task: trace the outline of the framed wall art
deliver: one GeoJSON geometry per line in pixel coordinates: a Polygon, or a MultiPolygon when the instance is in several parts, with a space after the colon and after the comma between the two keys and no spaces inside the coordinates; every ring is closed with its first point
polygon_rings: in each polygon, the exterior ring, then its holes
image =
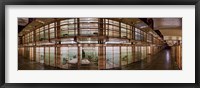
{"type": "Polygon", "coordinates": [[[1,66],[1,87],[12,87],[16,88],[31,87],[101,87],[130,87],[155,87],[159,88],[163,86],[175,88],[190,88],[199,87],[199,53],[198,55],[199,47],[198,45],[199,41],[199,8],[200,10],[199,0],[164,0],[166,1],[152,0],[149,1],[145,0],[122,0],[124,1],[117,0],[113,1],[109,0],[83,0],[60,0],[56,1],[52,0],[29,1],[21,0],[5,0],[1,2],[1,33],[1,66]]]}

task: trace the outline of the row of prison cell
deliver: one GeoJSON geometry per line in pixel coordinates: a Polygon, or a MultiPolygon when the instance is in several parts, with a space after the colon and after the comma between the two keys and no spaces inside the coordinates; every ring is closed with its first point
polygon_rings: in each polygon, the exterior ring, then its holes
{"type": "Polygon", "coordinates": [[[103,48],[103,51],[99,51],[99,48],[102,48],[100,47],[73,47],[75,46],[69,47],[48,47],[44,46],[46,47],[27,47],[19,48],[19,55],[23,56],[23,58],[28,59],[30,59],[32,61],[36,61],[36,62],[55,67],[66,69],[105,69],[120,68],[129,64],[139,61],[144,60],[148,58],[148,56],[155,54],[160,50],[162,49],[162,47],[140,46],[132,47],[134,46],[114,46],[102,47],[103,48]],[[103,52],[102,54],[99,52],[103,52]],[[103,56],[102,57],[102,58],[99,57],[103,56]]]}
{"type": "MultiPolygon", "coordinates": [[[[121,68],[121,67],[138,61],[145,60],[148,56],[153,55],[163,49],[164,42],[160,36],[151,29],[145,29],[141,28],[129,23],[122,20],[118,20],[106,18],[72,18],[68,19],[56,19],[53,21],[42,25],[38,27],[29,28],[33,26],[25,28],[19,33],[18,50],[19,55],[25,58],[47,65],[60,68],[67,69],[104,69],[121,68]]],[[[39,22],[36,18],[32,23],[39,22]]]]}

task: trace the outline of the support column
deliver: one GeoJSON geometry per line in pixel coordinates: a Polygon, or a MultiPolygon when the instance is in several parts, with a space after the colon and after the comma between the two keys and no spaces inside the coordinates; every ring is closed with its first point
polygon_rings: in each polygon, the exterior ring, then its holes
{"type": "Polygon", "coordinates": [[[122,38],[121,33],[121,19],[119,22],[119,37],[122,38]]]}
{"type": "Polygon", "coordinates": [[[56,20],[56,24],[58,24],[54,27],[56,28],[56,33],[55,31],[56,36],[55,36],[57,40],[56,47],[55,46],[56,52],[55,51],[56,55],[56,61],[55,59],[56,65],[55,63],[56,67],[61,67],[61,63],[60,65],[61,59],[61,51],[60,46],[61,42],[60,37],[60,21],[56,19],[54,20],[56,20]]]}
{"type": "Polygon", "coordinates": [[[129,53],[128,47],[130,47],[126,45],[126,47],[125,45],[126,49],[127,61],[127,66],[128,64],[128,63],[129,59],[128,61],[129,55],[128,57],[129,53]]]}
{"type": "Polygon", "coordinates": [[[78,51],[77,49],[78,55],[78,59],[77,68],[80,69],[81,63],[81,57],[80,52],[83,52],[81,51],[80,50],[79,42],[78,42],[80,39],[79,40],[80,36],[79,38],[80,34],[80,18],[77,18],[77,30],[78,34],[77,32],[78,37],[75,37],[75,41],[77,41],[77,45],[78,51]]]}
{"type": "Polygon", "coordinates": [[[106,69],[106,63],[104,55],[105,55],[105,48],[102,43],[99,47],[99,59],[98,57],[99,61],[98,59],[99,63],[98,61],[99,65],[98,66],[100,67],[97,69],[106,69]]]}
{"type": "Polygon", "coordinates": [[[24,47],[23,57],[25,58],[26,53],[26,49],[25,45],[26,43],[25,39],[25,35],[23,35],[23,49],[24,47]]]}
{"type": "MultiPolygon", "coordinates": [[[[53,20],[55,21],[54,24],[54,38],[57,38],[57,30],[58,24],[57,19],[53,20]]],[[[60,24],[59,25],[60,27],[60,24]]],[[[50,25],[49,24],[49,26],[50,26],[50,25]]]]}
{"type": "Polygon", "coordinates": [[[48,40],[50,43],[50,33],[49,24],[48,26],[48,30],[47,28],[48,32],[48,40]]]}
{"type": "Polygon", "coordinates": [[[121,62],[122,57],[121,56],[121,44],[119,47],[119,54],[120,60],[119,58],[120,62],[119,60],[120,69],[122,67],[121,62]]]}
{"type": "Polygon", "coordinates": [[[57,21],[56,19],[56,24],[58,24],[54,27],[56,28],[56,33],[55,31],[56,35],[55,37],[59,40],[60,43],[60,32],[61,34],[60,29],[60,21],[57,21]]]}
{"type": "Polygon", "coordinates": [[[61,53],[60,49],[61,50],[59,46],[57,46],[57,54],[56,63],[56,67],[61,67],[61,62],[60,64],[61,60],[61,56],[60,58],[61,53]]]}
{"type": "Polygon", "coordinates": [[[81,50],[80,52],[80,48],[77,44],[78,52],[78,59],[77,68],[80,69],[81,65],[81,57],[80,59],[81,55],[80,54],[81,50]]]}
{"type": "Polygon", "coordinates": [[[107,23],[106,25],[106,19],[103,19],[103,23],[102,21],[103,27],[103,36],[106,36],[106,27],[107,23]]]}
{"type": "Polygon", "coordinates": [[[34,43],[33,50],[33,61],[36,61],[36,27],[33,32],[34,43]]]}
{"type": "Polygon", "coordinates": [[[77,18],[77,33],[78,31],[77,35],[80,36],[80,20],[81,19],[77,18]]]}
{"type": "Polygon", "coordinates": [[[148,57],[148,44],[149,46],[148,39],[148,31],[145,31],[146,35],[145,38],[146,42],[145,40],[146,45],[145,43],[146,47],[146,57],[145,57],[147,61],[148,57]]]}
{"type": "MultiPolygon", "coordinates": [[[[100,46],[99,47],[98,60],[98,69],[106,69],[106,68],[105,64],[106,66],[105,61],[104,53],[106,52],[103,45],[104,45],[103,40],[105,39],[102,39],[102,37],[98,40],[98,42],[100,46]]],[[[104,36],[103,35],[103,30],[105,30],[104,26],[103,25],[103,19],[101,18],[99,18],[99,34],[98,32],[99,36],[104,36]]]]}
{"type": "Polygon", "coordinates": [[[45,52],[45,45],[43,51],[44,49],[44,55],[43,60],[44,58],[44,65],[46,61],[45,60],[45,54],[46,50],[45,52]]]}
{"type": "MultiPolygon", "coordinates": [[[[99,36],[103,36],[104,25],[103,24],[103,18],[99,18],[98,26],[99,30],[98,31],[99,33],[98,34],[99,36]]],[[[102,40],[104,39],[99,39],[102,40]]],[[[101,42],[101,41],[100,40],[100,42],[101,42]]]]}
{"type": "Polygon", "coordinates": [[[54,67],[57,67],[57,44],[55,44],[54,49],[54,67]]]}
{"type": "Polygon", "coordinates": [[[154,36],[152,34],[152,55],[154,55],[155,54],[154,49],[154,44],[155,46],[154,40],[154,36]]]}
{"type": "Polygon", "coordinates": [[[49,52],[48,56],[49,55],[48,61],[49,59],[49,64],[48,64],[50,67],[50,47],[48,47],[49,52]]]}
{"type": "Polygon", "coordinates": [[[133,43],[132,44],[132,57],[134,63],[135,61],[135,47],[133,43]]]}
{"type": "Polygon", "coordinates": [[[36,46],[34,46],[33,49],[33,61],[36,61],[36,46]]]}

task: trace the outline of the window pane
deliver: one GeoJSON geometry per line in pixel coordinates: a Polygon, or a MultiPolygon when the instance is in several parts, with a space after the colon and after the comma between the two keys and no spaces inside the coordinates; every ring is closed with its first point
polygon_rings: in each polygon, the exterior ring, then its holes
{"type": "Polygon", "coordinates": [[[39,29],[36,30],[36,34],[35,38],[36,36],[36,41],[39,41],[39,35],[40,37],[39,33],[39,29]]]}
{"type": "Polygon", "coordinates": [[[98,19],[96,18],[80,18],[80,34],[86,36],[97,36],[98,34],[98,19]]]}
{"type": "Polygon", "coordinates": [[[43,40],[44,40],[44,32],[42,30],[40,33],[40,41],[43,40]]]}
{"type": "Polygon", "coordinates": [[[74,22],[78,21],[74,19],[65,19],[67,20],[63,20],[61,21],[61,25],[60,29],[61,27],[61,32],[60,33],[61,37],[73,36],[77,35],[77,24],[74,22]]]}
{"type": "Polygon", "coordinates": [[[52,23],[50,24],[50,28],[52,28],[56,25],[53,23],[52,23]]]}
{"type": "Polygon", "coordinates": [[[48,39],[48,30],[45,30],[45,39],[48,39]]]}
{"type": "Polygon", "coordinates": [[[54,32],[54,28],[51,28],[50,31],[50,38],[54,38],[55,36],[54,32]]]}

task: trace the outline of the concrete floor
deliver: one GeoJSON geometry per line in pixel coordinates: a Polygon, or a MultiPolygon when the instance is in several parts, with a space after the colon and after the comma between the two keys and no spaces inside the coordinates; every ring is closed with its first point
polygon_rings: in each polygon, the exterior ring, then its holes
{"type": "MultiPolygon", "coordinates": [[[[151,56],[149,55],[145,60],[133,63],[122,67],[121,69],[126,70],[178,70],[178,68],[175,63],[173,59],[171,57],[170,50],[166,49],[165,49],[153,56],[151,56]]],[[[19,56],[20,57],[17,57],[21,59],[18,59],[18,70],[65,70],[63,69],[54,67],[50,66],[49,66],[42,64],[32,61],[31,61],[27,59],[23,59],[23,58],[19,56]]],[[[112,70],[120,70],[115,68],[115,69],[112,70]]]]}

